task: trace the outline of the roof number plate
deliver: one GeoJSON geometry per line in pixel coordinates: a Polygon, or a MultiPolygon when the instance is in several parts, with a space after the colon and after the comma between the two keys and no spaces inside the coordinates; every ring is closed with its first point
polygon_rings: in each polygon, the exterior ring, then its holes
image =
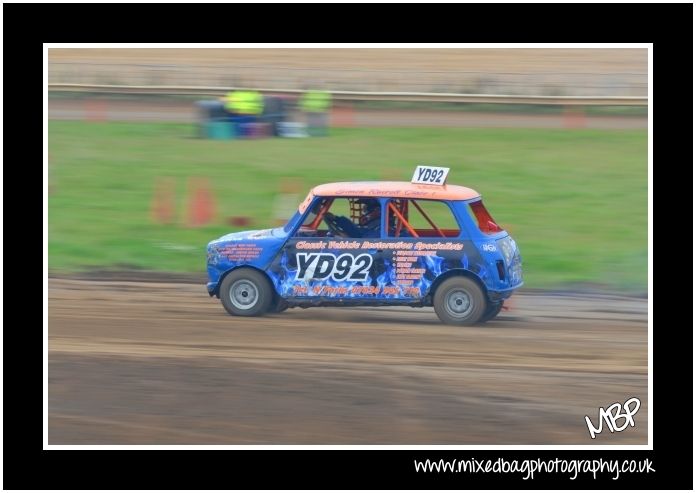
{"type": "Polygon", "coordinates": [[[411,181],[412,183],[419,184],[437,185],[444,186],[450,168],[426,166],[417,166],[411,181]]]}

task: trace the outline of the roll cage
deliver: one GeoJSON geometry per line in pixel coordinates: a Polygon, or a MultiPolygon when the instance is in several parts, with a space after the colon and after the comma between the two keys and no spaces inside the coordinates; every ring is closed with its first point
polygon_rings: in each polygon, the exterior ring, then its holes
{"type": "MultiPolygon", "coordinates": [[[[380,200],[383,213],[386,209],[387,224],[384,230],[389,237],[411,236],[415,238],[426,237],[458,237],[461,229],[447,229],[439,227],[416,199],[399,199],[386,197],[380,200]],[[413,208],[430,225],[431,229],[415,228],[409,220],[409,214],[413,214],[413,208]]],[[[316,215],[309,224],[300,225],[298,231],[309,232],[317,232],[320,225],[333,204],[336,198],[346,198],[349,202],[351,220],[358,226],[361,212],[361,205],[357,201],[365,197],[318,197],[318,201],[312,208],[319,207],[316,215]]],[[[437,200],[426,200],[443,203],[447,206],[447,201],[437,200]]],[[[456,220],[454,213],[452,217],[456,220]]]]}

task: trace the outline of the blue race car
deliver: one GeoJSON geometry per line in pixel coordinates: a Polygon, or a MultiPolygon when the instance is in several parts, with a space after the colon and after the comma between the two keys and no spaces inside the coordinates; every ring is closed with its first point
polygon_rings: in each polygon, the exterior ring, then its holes
{"type": "Polygon", "coordinates": [[[418,166],[411,182],[349,182],[324,184],[313,188],[284,227],[255,231],[231,233],[209,243],[207,248],[208,294],[219,297],[226,311],[235,316],[255,316],[282,311],[289,307],[379,305],[432,306],[442,322],[455,325],[469,325],[485,322],[497,316],[507,298],[523,284],[520,252],[511,236],[497,225],[484,206],[480,194],[469,188],[445,184],[448,168],[418,166]]]}

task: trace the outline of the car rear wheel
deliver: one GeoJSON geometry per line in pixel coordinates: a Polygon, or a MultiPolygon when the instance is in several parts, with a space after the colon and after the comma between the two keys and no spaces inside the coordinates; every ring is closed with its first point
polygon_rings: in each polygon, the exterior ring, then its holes
{"type": "Polygon", "coordinates": [[[258,316],[264,314],[269,310],[273,297],[273,293],[272,288],[267,278],[262,274],[254,270],[246,268],[242,268],[232,272],[225,277],[220,288],[220,298],[224,307],[230,315],[243,316],[258,316]]]}
{"type": "Polygon", "coordinates": [[[434,310],[442,322],[452,325],[468,326],[476,324],[481,318],[486,308],[486,304],[482,290],[474,281],[465,277],[454,277],[444,281],[437,289],[433,299],[434,310]]]}

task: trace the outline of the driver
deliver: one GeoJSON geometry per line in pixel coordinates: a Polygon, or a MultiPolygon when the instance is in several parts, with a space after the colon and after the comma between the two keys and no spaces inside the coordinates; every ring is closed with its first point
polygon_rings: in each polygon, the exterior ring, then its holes
{"type": "Polygon", "coordinates": [[[361,204],[361,215],[359,218],[359,226],[354,224],[349,218],[342,216],[336,216],[328,212],[324,215],[328,221],[333,221],[335,225],[347,235],[347,237],[358,238],[362,237],[368,238],[380,237],[381,207],[378,199],[359,199],[355,202],[361,204]]]}

